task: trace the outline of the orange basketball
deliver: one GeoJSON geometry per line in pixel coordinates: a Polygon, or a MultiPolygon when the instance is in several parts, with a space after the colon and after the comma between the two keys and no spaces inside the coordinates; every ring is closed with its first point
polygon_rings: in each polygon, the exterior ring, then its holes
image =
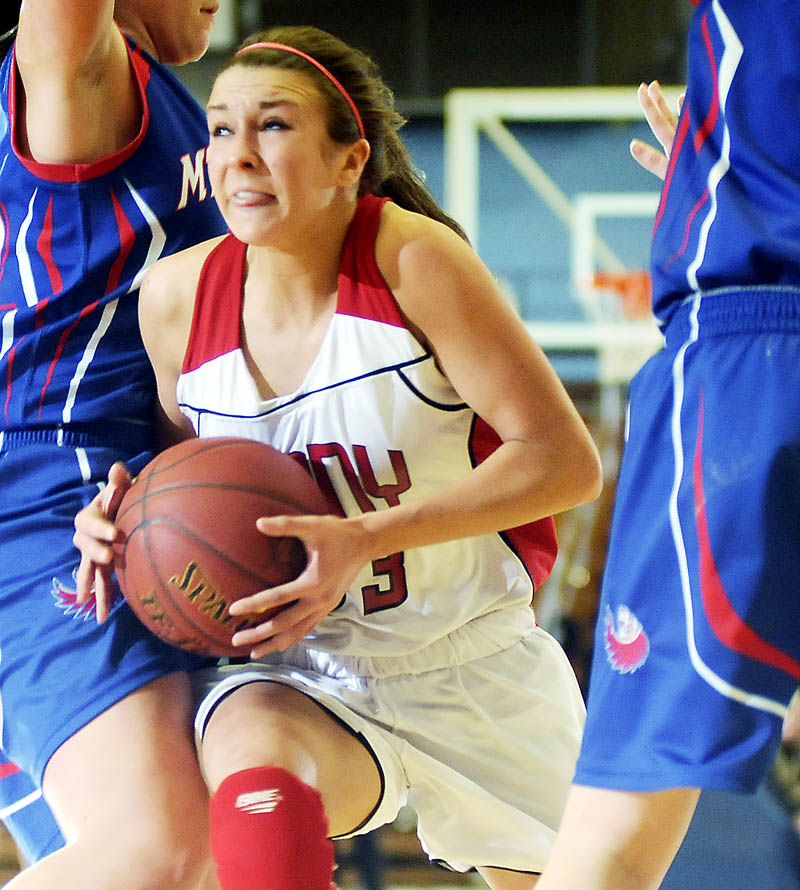
{"type": "Polygon", "coordinates": [[[257,517],[287,514],[322,514],[334,511],[304,466],[285,453],[251,439],[227,438],[189,439],[160,453],[143,469],[121,502],[115,521],[121,533],[115,545],[115,570],[123,594],[138,618],[156,635],[179,648],[214,656],[244,656],[247,652],[230,644],[233,633],[264,621],[266,614],[253,618],[229,615],[229,605],[237,599],[296,578],[305,567],[307,554],[297,538],[270,538],[256,529],[257,517]]]}

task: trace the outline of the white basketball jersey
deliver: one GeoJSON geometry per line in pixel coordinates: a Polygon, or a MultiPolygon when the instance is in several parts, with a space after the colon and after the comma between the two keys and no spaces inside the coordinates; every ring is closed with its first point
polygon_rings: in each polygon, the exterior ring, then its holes
{"type": "MultiPolygon", "coordinates": [[[[310,370],[295,392],[263,401],[245,363],[240,334],[246,246],[229,235],[209,254],[200,278],[193,323],[177,391],[179,405],[200,436],[239,436],[264,441],[287,453],[302,455],[318,484],[337,499],[346,516],[382,509],[427,495],[466,474],[500,444],[499,436],[462,401],[431,355],[410,332],[375,260],[375,243],[384,200],[366,195],[359,203],[345,241],[339,279],[336,312],[310,370]]],[[[547,577],[556,555],[554,523],[550,518],[511,530],[423,547],[377,559],[363,569],[340,606],[317,626],[308,642],[315,649],[366,656],[410,654],[478,616],[532,602],[533,590],[547,577]]]]}

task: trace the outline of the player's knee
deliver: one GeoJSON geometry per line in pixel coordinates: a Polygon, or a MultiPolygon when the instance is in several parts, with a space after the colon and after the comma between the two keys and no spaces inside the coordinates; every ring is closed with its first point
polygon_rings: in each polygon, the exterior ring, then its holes
{"type": "Polygon", "coordinates": [[[238,689],[220,703],[211,716],[203,738],[202,751],[203,767],[210,787],[213,792],[227,775],[256,766],[273,766],[282,768],[299,775],[304,775],[306,765],[320,745],[321,732],[316,731],[317,721],[323,720],[323,713],[307,696],[283,684],[272,682],[249,683],[238,689]]]}

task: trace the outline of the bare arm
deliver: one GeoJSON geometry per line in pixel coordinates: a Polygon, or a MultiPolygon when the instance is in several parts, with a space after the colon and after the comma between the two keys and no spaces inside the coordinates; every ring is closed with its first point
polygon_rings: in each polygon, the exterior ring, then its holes
{"type": "Polygon", "coordinates": [[[156,422],[157,444],[162,448],[194,435],[190,421],[181,413],[177,400],[176,389],[188,340],[193,314],[195,293],[202,263],[211,248],[220,239],[214,239],[160,260],[149,270],[142,283],[139,298],[139,325],[145,347],[156,377],[158,400],[156,422]]]}
{"type": "Polygon", "coordinates": [[[23,88],[17,132],[22,152],[42,163],[88,163],[122,148],[138,131],[141,118],[141,105],[123,38],[113,19],[114,0],[26,0],[21,9],[16,44],[16,59],[23,88]]]}
{"type": "Polygon", "coordinates": [[[497,432],[503,443],[492,456],[464,478],[434,496],[411,503],[389,517],[376,514],[363,518],[377,538],[376,549],[385,552],[508,528],[556,513],[598,496],[600,483],[599,457],[587,429],[550,364],[496,284],[488,270],[469,247],[449,231],[424,218],[390,207],[393,220],[382,228],[383,270],[404,312],[431,345],[440,366],[463,399],[497,432]]]}

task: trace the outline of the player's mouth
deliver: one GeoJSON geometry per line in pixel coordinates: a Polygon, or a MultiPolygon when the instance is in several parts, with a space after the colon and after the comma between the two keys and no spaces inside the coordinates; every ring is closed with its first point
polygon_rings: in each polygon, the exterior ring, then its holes
{"type": "Polygon", "coordinates": [[[231,202],[241,207],[264,206],[274,203],[277,199],[274,195],[260,191],[254,190],[241,189],[234,192],[231,197],[231,202]]]}

